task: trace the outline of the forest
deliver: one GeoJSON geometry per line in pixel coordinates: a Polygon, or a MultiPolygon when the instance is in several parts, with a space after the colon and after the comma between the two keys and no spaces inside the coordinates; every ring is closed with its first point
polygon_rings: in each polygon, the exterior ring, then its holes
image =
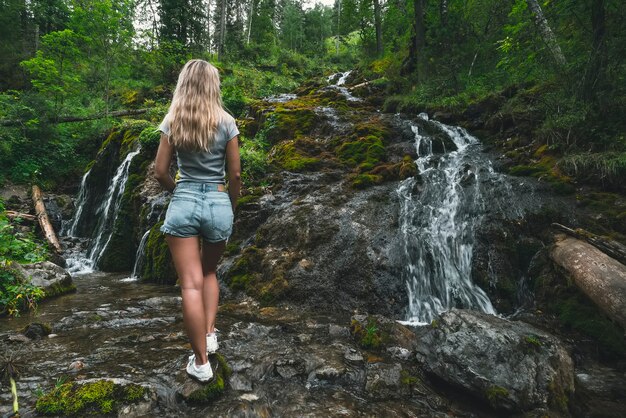
{"type": "Polygon", "coordinates": [[[341,0],[331,6],[294,1],[259,0],[199,1],[70,1],[6,0],[2,1],[0,87],[2,138],[0,179],[16,182],[42,182],[53,188],[80,174],[99,146],[95,139],[120,120],[109,116],[119,110],[146,109],[146,119],[157,121],[166,110],[178,69],[191,57],[205,57],[222,69],[225,105],[236,116],[243,116],[247,104],[257,98],[293,90],[301,81],[338,70],[357,69],[384,89],[384,110],[406,112],[427,109],[462,109],[501,92],[524,88],[530,98],[509,104],[524,118],[532,117],[532,136],[564,157],[560,164],[586,179],[618,185],[626,165],[623,116],[625,108],[625,13],[619,0],[542,2],[522,0],[416,1],[341,0]],[[65,118],[83,118],[96,115],[103,118],[91,121],[64,123],[65,118]]]}
{"type": "Polygon", "coordinates": [[[230,380],[231,393],[221,398],[219,413],[232,414],[241,394],[260,387],[279,401],[266,409],[248,409],[258,415],[331,415],[342,408],[375,416],[387,414],[499,416],[527,412],[568,416],[618,416],[623,407],[625,355],[623,285],[605,288],[603,283],[623,283],[626,253],[626,7],[617,0],[0,0],[0,349],[40,340],[28,335],[40,309],[50,313],[42,333],[61,337],[57,346],[44,341],[34,357],[54,360],[52,371],[29,386],[20,383],[12,355],[0,354],[0,374],[39,414],[109,413],[126,401],[142,399],[153,414],[202,414],[186,404],[219,398],[230,380]],[[159,136],[157,127],[167,112],[181,67],[192,58],[205,59],[219,69],[224,108],[238,121],[243,185],[232,238],[228,243],[219,275],[224,298],[219,311],[228,335],[242,338],[212,360],[220,364],[219,380],[203,389],[178,385],[179,371],[156,354],[169,347],[182,357],[184,347],[174,290],[176,274],[160,228],[170,198],[151,176],[159,136]],[[84,375],[67,373],[68,363],[90,376],[123,376],[144,385],[89,386],[127,398],[85,402],[74,384],[84,375]],[[450,370],[494,354],[493,362],[509,358],[510,373],[464,382],[450,370]],[[41,192],[64,251],[46,242],[29,191],[41,192]],[[468,346],[455,358],[442,361],[435,349],[458,331],[468,346]],[[28,276],[44,264],[68,281],[45,289],[28,276]],[[492,348],[489,334],[474,344],[474,331],[493,328],[516,346],[492,348]],[[128,342],[150,345],[147,361],[130,372],[125,367],[139,361],[128,342]],[[169,390],[186,401],[173,406],[160,397],[169,390]],[[264,356],[262,370],[244,365],[256,355],[264,356]],[[529,384],[536,395],[519,394],[516,388],[529,384]],[[308,398],[311,387],[320,389],[319,398],[308,398]],[[607,266],[600,280],[592,267],[607,266]],[[445,386],[466,390],[467,399],[445,386]],[[146,371],[159,369],[159,382],[146,371]],[[69,303],[44,304],[54,297],[69,303]],[[143,323],[157,338],[144,335],[143,323]],[[571,266],[581,256],[585,267],[571,266]],[[112,340],[113,352],[101,354],[112,340]],[[288,401],[300,394],[306,402],[288,401]],[[536,380],[517,384],[528,375],[536,380]]]}

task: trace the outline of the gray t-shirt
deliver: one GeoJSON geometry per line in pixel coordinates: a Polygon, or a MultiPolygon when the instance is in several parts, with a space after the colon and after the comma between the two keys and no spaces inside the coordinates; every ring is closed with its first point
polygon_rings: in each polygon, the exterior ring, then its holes
{"type": "MultiPolygon", "coordinates": [[[[218,127],[214,144],[208,152],[198,152],[176,149],[178,167],[179,167],[179,181],[209,182],[212,183],[225,183],[225,175],[224,171],[225,161],[225,151],[227,142],[239,134],[234,118],[228,114],[218,127]]],[[[158,129],[166,135],[170,136],[169,114],[167,114],[158,129]]]]}

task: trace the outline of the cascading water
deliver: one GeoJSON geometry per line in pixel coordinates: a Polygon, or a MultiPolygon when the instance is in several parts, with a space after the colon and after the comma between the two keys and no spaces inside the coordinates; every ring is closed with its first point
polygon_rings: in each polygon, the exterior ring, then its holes
{"type": "Polygon", "coordinates": [[[98,261],[108,244],[112,236],[114,223],[118,213],[122,195],[124,192],[128,176],[129,168],[133,158],[140,153],[140,146],[136,151],[130,152],[118,168],[114,176],[108,189],[103,203],[97,211],[95,215],[100,217],[98,224],[95,231],[95,239],[92,243],[88,252],[88,258],[92,263],[91,268],[95,267],[98,261]]]}
{"type": "Polygon", "coordinates": [[[76,214],[75,212],[74,216],[67,225],[63,224],[60,234],[62,236],[75,236],[76,232],[77,225],[79,224],[88,195],[87,180],[92,170],[88,170],[85,174],[82,179],[79,192],[77,199],[76,214]]]}
{"type": "MultiPolygon", "coordinates": [[[[133,158],[140,153],[140,146],[138,149],[129,153],[117,169],[112,179],[102,203],[93,215],[98,218],[98,223],[93,234],[93,239],[86,253],[76,252],[68,255],[66,259],[68,266],[68,270],[72,273],[85,273],[92,272],[96,266],[100,257],[106,248],[113,234],[113,228],[120,205],[122,196],[124,192],[129,172],[129,168],[133,158]]],[[[86,185],[86,180],[90,172],[83,177],[79,194],[77,210],[71,221],[70,226],[64,235],[71,236],[75,231],[81,219],[88,192],[86,185]]]]}
{"type": "Polygon", "coordinates": [[[132,275],[129,277],[132,279],[136,279],[140,278],[140,273],[143,266],[145,254],[145,249],[150,230],[148,230],[143,235],[136,253],[135,259],[135,263],[133,269],[132,275]]]}
{"type": "Polygon", "coordinates": [[[418,188],[418,179],[412,177],[401,182],[397,190],[401,203],[400,212],[401,232],[404,238],[405,274],[409,303],[406,323],[413,324],[428,324],[440,313],[455,307],[469,308],[495,314],[495,310],[485,292],[471,282],[471,270],[475,228],[481,221],[485,202],[481,187],[480,176],[495,175],[489,161],[480,155],[480,145],[477,140],[461,128],[447,126],[435,121],[431,121],[453,141],[458,150],[441,155],[433,155],[432,137],[420,134],[418,126],[412,125],[418,158],[415,162],[423,184],[418,188]]]}
{"type": "Polygon", "coordinates": [[[331,84],[331,88],[338,90],[348,101],[361,101],[361,99],[352,95],[346,87],[344,86],[346,81],[347,77],[351,74],[352,70],[350,70],[343,73],[337,73],[330,75],[327,79],[328,82],[331,82],[335,78],[336,78],[338,74],[342,74],[341,75],[335,84],[331,84]]]}

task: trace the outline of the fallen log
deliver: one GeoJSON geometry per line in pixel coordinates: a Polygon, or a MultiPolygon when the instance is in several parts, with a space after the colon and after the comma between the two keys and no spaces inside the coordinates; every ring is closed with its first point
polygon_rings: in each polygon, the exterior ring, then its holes
{"type": "Polygon", "coordinates": [[[15,211],[7,210],[5,213],[8,218],[13,219],[17,218],[21,218],[25,220],[33,222],[33,221],[37,221],[37,217],[36,216],[24,213],[17,212],[15,211]]]}
{"type": "Polygon", "coordinates": [[[46,239],[59,255],[61,252],[61,247],[54,230],[49,220],[42,197],[41,190],[37,185],[32,185],[32,196],[38,221],[44,233],[46,239]]]}
{"type": "Polygon", "coordinates": [[[607,315],[626,329],[626,266],[607,255],[594,246],[584,241],[564,235],[560,235],[550,251],[550,258],[568,274],[578,288],[585,294],[607,315]]]}
{"type": "MultiPolygon", "coordinates": [[[[123,110],[104,113],[100,113],[87,116],[65,116],[48,119],[45,122],[55,124],[60,123],[77,122],[93,120],[109,117],[117,117],[137,115],[145,113],[150,109],[133,109],[129,110],[123,110]]],[[[24,124],[25,120],[0,120],[0,126],[18,126],[24,124]]]]}
{"type": "Polygon", "coordinates": [[[626,246],[618,242],[592,233],[581,228],[578,228],[574,230],[558,223],[552,223],[551,226],[574,237],[585,241],[593,245],[611,257],[623,264],[626,265],[626,246]]]}

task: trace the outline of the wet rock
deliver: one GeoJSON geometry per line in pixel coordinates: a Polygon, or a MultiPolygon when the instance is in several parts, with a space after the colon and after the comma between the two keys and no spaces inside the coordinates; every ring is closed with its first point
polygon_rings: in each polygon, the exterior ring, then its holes
{"type": "Polygon", "coordinates": [[[366,315],[362,314],[352,316],[350,330],[359,345],[363,348],[367,348],[380,350],[388,346],[394,346],[405,349],[409,352],[413,350],[415,343],[415,333],[405,326],[393,320],[381,315],[366,315]]]}
{"type": "Polygon", "coordinates": [[[594,364],[586,366],[584,369],[576,371],[576,395],[572,409],[575,416],[608,417],[622,417],[626,408],[626,381],[624,373],[601,365],[594,364]]]}
{"type": "Polygon", "coordinates": [[[229,386],[234,390],[239,391],[244,391],[248,392],[252,390],[252,384],[248,378],[244,375],[239,373],[234,373],[230,378],[229,382],[229,386]]]}
{"type": "Polygon", "coordinates": [[[43,338],[47,336],[51,333],[51,325],[47,324],[35,322],[26,326],[22,331],[24,335],[32,340],[37,340],[43,338]]]}
{"type": "Polygon", "coordinates": [[[182,387],[177,391],[178,396],[187,401],[193,403],[204,403],[212,401],[223,393],[232,373],[231,369],[221,354],[215,354],[208,357],[213,369],[214,377],[209,383],[201,383],[194,380],[187,375],[186,371],[181,371],[177,377],[178,382],[182,381],[182,387]]]}
{"type": "Polygon", "coordinates": [[[401,376],[402,368],[400,364],[394,364],[377,363],[368,365],[366,372],[366,380],[365,389],[373,399],[390,399],[399,398],[406,394],[405,391],[400,390],[402,385],[401,380],[401,376]]]}
{"type": "Polygon", "coordinates": [[[15,267],[22,270],[22,274],[26,277],[30,277],[31,284],[44,289],[46,297],[51,297],[76,290],[70,274],[63,268],[49,261],[44,261],[31,264],[25,264],[20,266],[16,265],[15,267]]]}
{"type": "Polygon", "coordinates": [[[527,324],[507,321],[493,316],[471,311],[454,309],[440,316],[417,340],[417,358],[427,371],[489,403],[493,408],[514,411],[526,411],[540,408],[567,411],[569,397],[574,390],[573,362],[563,345],[554,337],[527,324]]]}

